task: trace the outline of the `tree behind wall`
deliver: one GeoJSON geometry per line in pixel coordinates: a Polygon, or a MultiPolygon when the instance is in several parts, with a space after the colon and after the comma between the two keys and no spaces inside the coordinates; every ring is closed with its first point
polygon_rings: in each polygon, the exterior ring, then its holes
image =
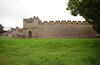
{"type": "Polygon", "coordinates": [[[79,15],[84,17],[86,19],[84,20],[91,24],[93,25],[93,29],[98,33],[100,33],[100,0],[69,0],[67,10],[70,10],[71,14],[75,16],[77,16],[79,13],[79,15]]]}

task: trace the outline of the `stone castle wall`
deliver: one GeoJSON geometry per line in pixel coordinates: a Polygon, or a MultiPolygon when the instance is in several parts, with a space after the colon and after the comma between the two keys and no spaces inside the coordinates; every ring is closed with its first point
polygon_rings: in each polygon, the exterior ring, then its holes
{"type": "Polygon", "coordinates": [[[31,38],[92,38],[96,37],[96,32],[93,30],[92,25],[87,24],[80,21],[75,22],[77,21],[67,21],[65,20],[59,21],[60,20],[56,21],[48,21],[50,22],[46,21],[42,22],[38,17],[32,17],[34,18],[24,19],[23,20],[23,28],[15,27],[17,28],[11,28],[11,32],[10,30],[8,36],[11,37],[16,37],[31,38]]]}
{"type": "Polygon", "coordinates": [[[34,18],[24,19],[23,20],[23,29],[22,36],[28,38],[28,34],[30,30],[32,33],[32,38],[91,38],[96,36],[96,33],[93,31],[92,26],[92,25],[87,24],[80,21],[76,21],[78,22],[74,21],[70,22],[72,21],[67,21],[66,23],[66,20],[58,21],[60,20],[53,22],[55,21],[48,21],[50,22],[46,21],[42,22],[38,17],[32,17],[34,18]]]}
{"type": "Polygon", "coordinates": [[[61,26],[63,25],[59,26],[54,26],[50,25],[52,26],[46,26],[48,27],[42,26],[38,28],[37,27],[38,32],[37,37],[42,38],[85,38],[94,37],[95,36],[95,32],[93,30],[91,26],[81,25],[82,26],[72,25],[68,26],[70,25],[61,26]]]}

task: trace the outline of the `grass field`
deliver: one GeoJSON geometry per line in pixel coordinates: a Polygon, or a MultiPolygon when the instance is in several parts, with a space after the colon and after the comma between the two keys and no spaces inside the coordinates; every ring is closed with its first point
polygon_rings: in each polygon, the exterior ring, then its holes
{"type": "Polygon", "coordinates": [[[10,38],[3,38],[5,39],[0,39],[0,65],[100,65],[100,38],[96,39],[26,39],[10,38]]]}

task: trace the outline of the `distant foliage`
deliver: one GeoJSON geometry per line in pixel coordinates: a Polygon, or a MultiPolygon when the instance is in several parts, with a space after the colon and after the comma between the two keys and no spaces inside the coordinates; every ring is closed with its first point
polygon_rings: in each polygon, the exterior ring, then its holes
{"type": "Polygon", "coordinates": [[[0,34],[2,32],[4,27],[3,28],[2,24],[0,24],[0,34]]]}
{"type": "Polygon", "coordinates": [[[5,32],[7,31],[3,30],[4,26],[3,27],[1,23],[0,25],[0,34],[4,33],[5,32]]]}
{"type": "Polygon", "coordinates": [[[67,10],[71,10],[70,11],[72,15],[77,16],[79,13],[79,15],[84,17],[87,22],[93,25],[93,29],[98,33],[100,33],[100,0],[69,0],[67,10]]]}

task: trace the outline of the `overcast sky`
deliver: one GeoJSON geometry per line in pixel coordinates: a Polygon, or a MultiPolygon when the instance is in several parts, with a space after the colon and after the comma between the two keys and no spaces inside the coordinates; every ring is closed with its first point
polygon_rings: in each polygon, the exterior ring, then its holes
{"type": "Polygon", "coordinates": [[[66,11],[66,7],[67,7],[68,0],[0,0],[0,24],[2,24],[5,28],[6,29],[10,29],[8,28],[12,27],[16,28],[14,27],[19,26],[21,29],[23,26],[23,18],[29,18],[35,16],[37,16],[43,21],[55,20],[53,21],[57,20],[74,20],[79,21],[77,20],[84,21],[84,18],[80,17],[82,16],[78,16],[76,17],[71,15],[69,11],[66,11]]]}

